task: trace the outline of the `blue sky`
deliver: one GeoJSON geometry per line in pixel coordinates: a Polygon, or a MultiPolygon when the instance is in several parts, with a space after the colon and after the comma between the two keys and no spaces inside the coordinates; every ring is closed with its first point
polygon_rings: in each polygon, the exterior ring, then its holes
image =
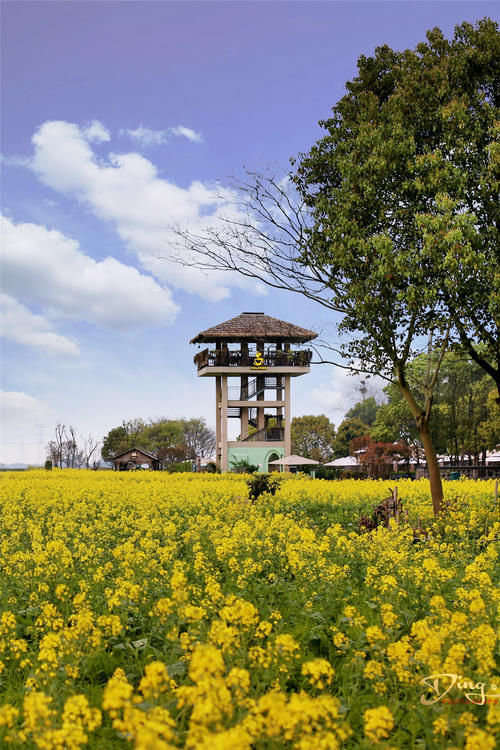
{"type": "MultiPolygon", "coordinates": [[[[169,250],[168,225],[200,226],[221,208],[212,201],[216,179],[224,186],[230,175],[276,163],[286,169],[290,156],[309,149],[322,134],[318,123],[343,94],[345,81],[356,75],[356,59],[384,42],[397,49],[414,47],[434,25],[451,37],[455,24],[498,14],[497,2],[125,2],[8,2],[2,3],[2,337],[2,430],[0,462],[42,461],[43,447],[58,421],[75,426],[79,433],[101,437],[124,419],[203,416],[213,425],[213,382],[197,378],[192,360],[197,348],[187,343],[197,332],[247,310],[257,310],[334,336],[334,318],[296,295],[272,292],[264,294],[239,276],[207,276],[155,259],[169,250]]],[[[348,408],[357,400],[356,382],[340,370],[323,364],[293,384],[293,414],[326,413],[337,426],[348,408]]]]}

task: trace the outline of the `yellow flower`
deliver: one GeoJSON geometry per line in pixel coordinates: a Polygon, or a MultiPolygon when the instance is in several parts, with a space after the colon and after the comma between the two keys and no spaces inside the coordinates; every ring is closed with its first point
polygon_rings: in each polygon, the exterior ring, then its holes
{"type": "Polygon", "coordinates": [[[13,706],[5,704],[0,707],[0,727],[12,728],[16,720],[19,715],[19,710],[13,706]]]}
{"type": "Polygon", "coordinates": [[[371,680],[376,680],[380,679],[383,675],[383,666],[378,662],[371,660],[366,663],[364,670],[364,676],[371,680]]]}
{"type": "Polygon", "coordinates": [[[438,735],[446,735],[448,732],[448,719],[444,716],[439,716],[433,723],[434,733],[438,735]]]}
{"type": "Polygon", "coordinates": [[[331,685],[335,672],[332,666],[327,660],[320,658],[306,662],[302,666],[301,671],[303,675],[308,677],[313,687],[320,689],[324,689],[326,686],[331,685]]]}
{"type": "Polygon", "coordinates": [[[366,630],[366,636],[368,641],[370,645],[374,645],[378,641],[383,641],[387,640],[387,637],[378,626],[369,626],[366,630]]]}
{"type": "Polygon", "coordinates": [[[497,746],[495,737],[490,732],[477,728],[467,735],[465,746],[465,750],[495,750],[497,746]]]}
{"type": "Polygon", "coordinates": [[[128,681],[123,670],[118,667],[108,682],[104,690],[102,702],[102,707],[106,710],[110,712],[111,716],[116,715],[116,712],[121,709],[130,702],[133,692],[133,688],[128,681]]]}
{"type": "Polygon", "coordinates": [[[394,726],[394,721],[391,711],[385,706],[380,706],[373,709],[369,709],[364,712],[364,728],[365,734],[369,740],[377,744],[383,739],[387,738],[394,726]]]}
{"type": "Polygon", "coordinates": [[[156,661],[146,665],[144,674],[139,684],[139,690],[146,699],[152,698],[156,699],[160,695],[170,689],[175,688],[175,682],[170,677],[164,663],[156,661]]]}

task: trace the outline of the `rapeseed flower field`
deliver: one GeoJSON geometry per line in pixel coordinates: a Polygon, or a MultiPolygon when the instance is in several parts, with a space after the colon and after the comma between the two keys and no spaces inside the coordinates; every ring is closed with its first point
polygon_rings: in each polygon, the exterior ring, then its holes
{"type": "Polygon", "coordinates": [[[0,478],[1,529],[0,702],[0,747],[45,750],[134,748],[138,750],[278,750],[335,750],[339,748],[420,748],[492,750],[500,745],[499,613],[500,609],[499,568],[500,510],[494,506],[494,481],[445,482],[447,511],[434,520],[426,481],[397,483],[406,512],[400,523],[360,534],[357,519],[387,496],[390,483],[379,481],[330,482],[298,476],[285,477],[275,495],[264,495],[250,504],[245,478],[240,475],[173,475],[143,472],[123,473],[68,471],[5,473],[0,478]],[[418,518],[424,532],[413,534],[418,518]]]}

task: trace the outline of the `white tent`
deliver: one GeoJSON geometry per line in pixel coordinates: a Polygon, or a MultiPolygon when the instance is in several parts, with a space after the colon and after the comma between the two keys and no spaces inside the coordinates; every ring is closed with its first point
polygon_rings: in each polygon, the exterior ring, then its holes
{"type": "Polygon", "coordinates": [[[286,457],[269,462],[269,465],[286,466],[316,465],[319,465],[319,462],[303,457],[296,455],[291,455],[286,457]]]}
{"type": "Polygon", "coordinates": [[[357,457],[350,456],[346,457],[342,457],[334,460],[322,465],[326,467],[341,468],[359,468],[359,461],[357,457]]]}
{"type": "Polygon", "coordinates": [[[500,452],[498,451],[494,451],[496,452],[491,452],[487,453],[486,460],[486,464],[488,465],[492,465],[496,466],[496,465],[500,464],[500,452]]]}

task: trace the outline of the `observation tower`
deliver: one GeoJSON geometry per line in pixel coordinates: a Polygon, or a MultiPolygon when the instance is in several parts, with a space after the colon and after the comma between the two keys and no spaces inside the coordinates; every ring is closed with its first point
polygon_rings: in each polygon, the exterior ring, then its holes
{"type": "Polygon", "coordinates": [[[213,344],[214,348],[206,348],[194,357],[199,377],[215,377],[216,455],[217,468],[224,472],[230,470],[235,463],[245,461],[259,467],[259,471],[268,471],[269,462],[291,454],[291,378],[306,374],[310,371],[312,351],[299,347],[317,337],[316,333],[287,322],[270,317],[260,312],[245,312],[234,318],[201,332],[191,340],[191,344],[213,344]],[[237,440],[228,440],[228,419],[238,419],[240,431],[237,440]]]}

